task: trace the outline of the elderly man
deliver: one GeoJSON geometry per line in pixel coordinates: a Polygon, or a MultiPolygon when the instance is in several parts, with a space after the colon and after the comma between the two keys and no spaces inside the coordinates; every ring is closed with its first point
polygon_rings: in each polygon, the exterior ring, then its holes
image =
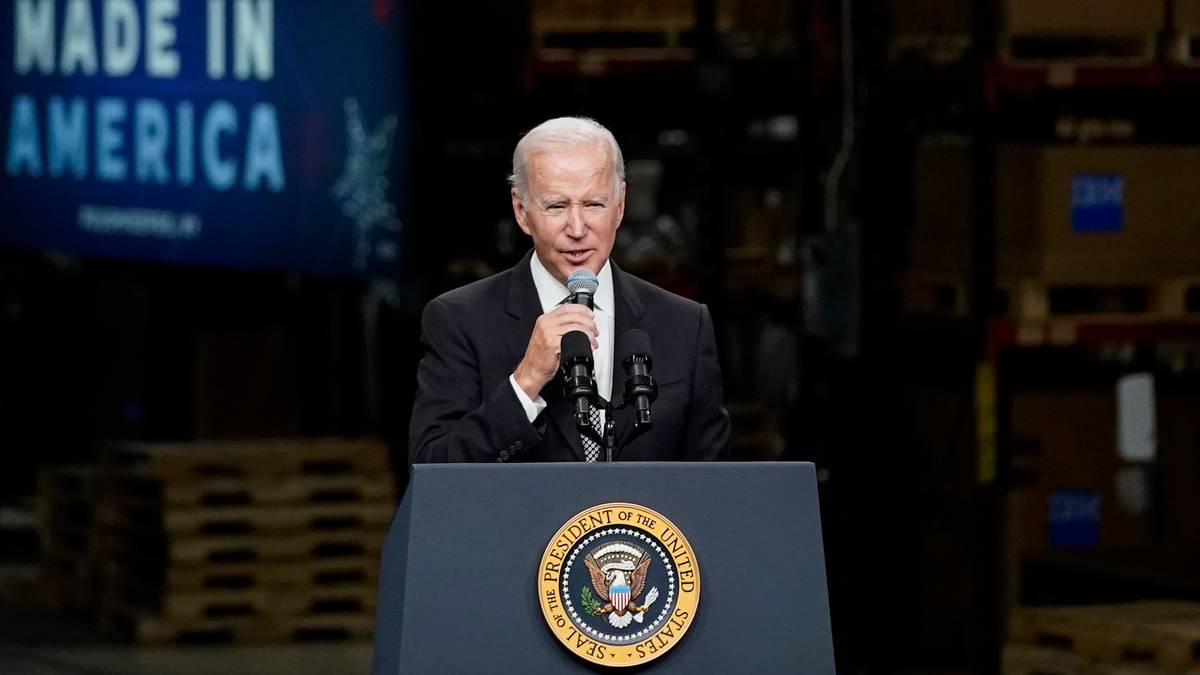
{"type": "MultiPolygon", "coordinates": [[[[511,269],[444,294],[427,304],[422,319],[423,357],[418,370],[418,385],[410,431],[410,458],[412,462],[541,461],[596,461],[596,445],[580,435],[558,376],[560,343],[565,332],[583,331],[592,343],[598,395],[612,401],[615,373],[615,342],[626,330],[641,328],[653,343],[654,373],[659,389],[652,429],[618,450],[617,460],[724,459],[728,454],[731,422],[723,406],[721,379],[711,320],[706,307],[668,292],[622,271],[609,259],[625,206],[624,161],[619,147],[609,130],[587,118],[556,118],[537,126],[518,142],[513,157],[511,198],[517,224],[532,239],[533,250],[511,269]],[[578,304],[559,304],[567,295],[566,278],[577,269],[588,269],[600,279],[593,310],[578,304]]],[[[627,438],[634,414],[628,408],[613,413],[618,436],[627,438]]]]}

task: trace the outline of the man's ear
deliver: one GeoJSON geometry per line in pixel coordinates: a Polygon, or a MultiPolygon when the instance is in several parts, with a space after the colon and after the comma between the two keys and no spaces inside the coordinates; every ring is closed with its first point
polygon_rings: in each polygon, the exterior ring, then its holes
{"type": "Polygon", "coordinates": [[[622,182],[620,188],[620,198],[616,208],[618,208],[617,225],[619,227],[622,221],[625,208],[627,188],[627,183],[622,182]]]}
{"type": "Polygon", "coordinates": [[[532,235],[527,223],[527,214],[524,205],[521,200],[518,189],[514,186],[511,190],[511,197],[514,216],[519,227],[526,235],[532,235]]]}

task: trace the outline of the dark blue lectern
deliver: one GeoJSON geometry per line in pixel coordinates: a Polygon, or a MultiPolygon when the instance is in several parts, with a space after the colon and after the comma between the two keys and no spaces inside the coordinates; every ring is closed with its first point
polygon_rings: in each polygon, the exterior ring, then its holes
{"type": "Polygon", "coordinates": [[[658,673],[834,673],[834,662],[815,474],[810,463],[617,463],[609,464],[564,463],[475,465],[416,465],[383,549],[373,668],[375,675],[402,673],[551,673],[608,670],[582,660],[559,643],[546,623],[536,595],[540,562],[551,538],[574,515],[599,503],[631,502],[663,514],[686,536],[697,559],[702,585],[696,615],[688,631],[669,652],[638,669],[658,673]]]}

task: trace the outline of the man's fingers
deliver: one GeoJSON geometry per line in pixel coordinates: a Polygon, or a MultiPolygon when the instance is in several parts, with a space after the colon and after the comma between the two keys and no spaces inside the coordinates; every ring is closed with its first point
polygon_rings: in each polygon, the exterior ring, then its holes
{"type": "Polygon", "coordinates": [[[549,323],[542,327],[543,335],[547,336],[547,340],[560,340],[562,336],[569,332],[576,331],[584,332],[593,338],[598,337],[598,328],[594,321],[588,320],[573,320],[549,323]]]}
{"type": "Polygon", "coordinates": [[[577,315],[592,317],[595,313],[584,305],[574,304],[563,304],[555,307],[546,315],[550,316],[577,315]]]}

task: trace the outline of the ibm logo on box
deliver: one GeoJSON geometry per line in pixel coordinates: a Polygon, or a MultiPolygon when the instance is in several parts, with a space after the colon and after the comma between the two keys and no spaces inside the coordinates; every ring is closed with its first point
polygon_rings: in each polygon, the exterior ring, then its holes
{"type": "Polygon", "coordinates": [[[1099,540],[1099,532],[1101,519],[1100,496],[1098,492],[1086,490],[1062,490],[1051,493],[1049,503],[1048,524],[1050,545],[1055,547],[1072,548],[1088,548],[1095,547],[1099,540]]]}
{"type": "Polygon", "coordinates": [[[1071,228],[1073,232],[1092,233],[1119,232],[1123,229],[1124,209],[1124,178],[1118,174],[1081,174],[1073,175],[1071,189],[1071,228]]]}

